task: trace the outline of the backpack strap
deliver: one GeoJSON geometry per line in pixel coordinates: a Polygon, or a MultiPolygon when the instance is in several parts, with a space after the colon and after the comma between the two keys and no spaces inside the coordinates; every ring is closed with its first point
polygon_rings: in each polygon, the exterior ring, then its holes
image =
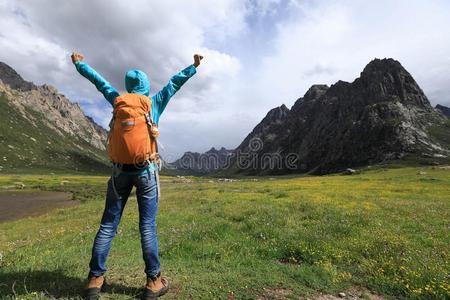
{"type": "Polygon", "coordinates": [[[113,127],[114,127],[115,115],[115,110],[114,112],[116,100],[118,98],[115,98],[113,102],[113,110],[111,119],[108,126],[109,128],[109,130],[106,142],[107,144],[108,145],[110,141],[112,133],[113,127]]]}
{"type": "Polygon", "coordinates": [[[161,170],[162,166],[162,163],[159,157],[159,152],[158,145],[159,143],[156,137],[152,135],[152,130],[154,126],[157,128],[157,126],[155,122],[154,123],[151,114],[151,112],[147,112],[149,113],[144,114],[149,130],[149,134],[153,139],[155,144],[156,158],[157,158],[155,162],[157,165],[159,170],[161,170]]]}
{"type": "Polygon", "coordinates": [[[151,127],[154,123],[151,115],[151,112],[148,112],[144,114],[144,116],[148,125],[151,127]]]}
{"type": "Polygon", "coordinates": [[[106,145],[108,145],[110,141],[112,135],[112,131],[114,126],[115,116],[113,112],[113,115],[110,121],[108,126],[109,128],[109,130],[106,141],[106,145]]]}

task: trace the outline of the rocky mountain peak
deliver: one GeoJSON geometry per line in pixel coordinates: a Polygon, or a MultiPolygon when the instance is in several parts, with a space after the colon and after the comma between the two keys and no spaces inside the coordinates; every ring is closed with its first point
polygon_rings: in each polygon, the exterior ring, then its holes
{"type": "Polygon", "coordinates": [[[384,59],[375,59],[366,66],[361,74],[360,78],[355,81],[358,88],[365,89],[367,94],[365,97],[375,103],[387,101],[397,101],[405,105],[419,106],[421,109],[432,110],[431,104],[423,92],[409,72],[396,60],[389,58],[384,59]]]}
{"type": "Polygon", "coordinates": [[[186,172],[189,174],[198,174],[196,175],[206,174],[222,168],[228,165],[229,160],[234,152],[234,150],[229,150],[222,146],[218,151],[215,147],[213,147],[204,153],[192,152],[185,152],[181,158],[167,165],[172,169],[178,170],[174,173],[182,173],[186,172]]]}
{"type": "Polygon", "coordinates": [[[36,86],[31,82],[26,81],[11,67],[5,63],[1,62],[0,63],[0,80],[11,88],[16,90],[25,91],[29,91],[33,89],[36,89],[36,86]]]}
{"type": "Polygon", "coordinates": [[[450,107],[442,106],[444,105],[437,104],[435,108],[437,110],[443,114],[448,117],[450,117],[450,107]]]}
{"type": "Polygon", "coordinates": [[[277,107],[274,108],[269,111],[266,116],[263,120],[262,122],[277,122],[278,120],[282,120],[286,117],[289,112],[289,110],[283,103],[281,106],[277,107]]]}
{"type": "Polygon", "coordinates": [[[407,72],[403,67],[400,62],[397,61],[391,58],[387,58],[381,59],[375,58],[375,59],[368,63],[363,70],[361,74],[361,75],[372,76],[373,76],[373,74],[381,72],[382,73],[389,72],[393,73],[398,72],[407,72]]]}
{"type": "Polygon", "coordinates": [[[43,90],[51,94],[58,94],[58,90],[53,86],[48,84],[43,84],[41,87],[43,90]]]}
{"type": "Polygon", "coordinates": [[[327,92],[329,88],[327,85],[319,84],[315,84],[317,85],[312,85],[305,94],[303,98],[303,100],[307,100],[305,101],[317,99],[319,98],[327,92]]]}
{"type": "MultiPolygon", "coordinates": [[[[212,148],[205,152],[204,154],[215,154],[222,155],[226,155],[232,151],[233,150],[229,150],[224,147],[219,148],[221,149],[215,149],[217,148],[213,147],[212,148]]],[[[202,155],[204,155],[203,154],[199,154],[202,155]]],[[[188,153],[187,151],[186,153],[188,153]]]]}

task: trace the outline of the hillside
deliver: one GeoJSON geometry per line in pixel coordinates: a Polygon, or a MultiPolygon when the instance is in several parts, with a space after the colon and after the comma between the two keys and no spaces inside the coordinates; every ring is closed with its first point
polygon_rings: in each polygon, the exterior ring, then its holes
{"type": "Polygon", "coordinates": [[[86,172],[105,173],[109,170],[105,147],[107,131],[98,125],[90,118],[85,115],[78,104],[72,102],[54,88],[48,85],[38,86],[26,81],[13,69],[4,63],[0,63],[0,112],[0,173],[39,173],[56,172],[61,173],[86,172]]]}

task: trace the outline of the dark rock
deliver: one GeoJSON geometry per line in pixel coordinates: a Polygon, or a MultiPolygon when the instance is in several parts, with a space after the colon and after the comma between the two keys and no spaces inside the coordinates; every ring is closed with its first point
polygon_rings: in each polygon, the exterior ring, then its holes
{"type": "Polygon", "coordinates": [[[342,173],[345,175],[352,175],[356,173],[356,170],[349,168],[348,168],[342,173]]]}
{"type": "Polygon", "coordinates": [[[450,108],[439,104],[435,106],[435,109],[439,111],[441,113],[448,117],[450,117],[450,108]]]}
{"type": "Polygon", "coordinates": [[[31,82],[26,81],[12,68],[8,65],[2,62],[0,62],[0,80],[5,84],[9,86],[13,89],[19,90],[22,91],[29,91],[33,89],[36,89],[36,86],[31,82]]]}

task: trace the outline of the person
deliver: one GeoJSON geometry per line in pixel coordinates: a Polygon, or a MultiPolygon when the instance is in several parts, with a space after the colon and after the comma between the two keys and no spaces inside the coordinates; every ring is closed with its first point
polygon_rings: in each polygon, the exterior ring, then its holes
{"type": "Polygon", "coordinates": [[[83,60],[83,54],[73,52],[71,58],[73,63],[80,74],[94,84],[97,89],[114,108],[110,133],[108,139],[108,152],[113,165],[113,174],[108,182],[104,212],[102,216],[100,227],[95,237],[92,250],[92,255],[89,265],[90,270],[85,288],[85,298],[90,299],[98,299],[101,289],[105,283],[106,261],[124,209],[131,190],[135,185],[139,214],[139,226],[141,238],[141,243],[147,279],[144,289],[143,299],[154,299],[166,293],[169,288],[169,280],[165,277],[161,276],[157,237],[156,220],[159,197],[157,138],[159,134],[158,126],[160,117],[172,96],[177,92],[186,81],[194,75],[204,56],[194,54],[194,63],[172,77],[167,85],[150,98],[150,82],[146,74],[139,70],[131,70],[126,73],[125,80],[126,93],[122,95],[107,81],[83,60]]]}

